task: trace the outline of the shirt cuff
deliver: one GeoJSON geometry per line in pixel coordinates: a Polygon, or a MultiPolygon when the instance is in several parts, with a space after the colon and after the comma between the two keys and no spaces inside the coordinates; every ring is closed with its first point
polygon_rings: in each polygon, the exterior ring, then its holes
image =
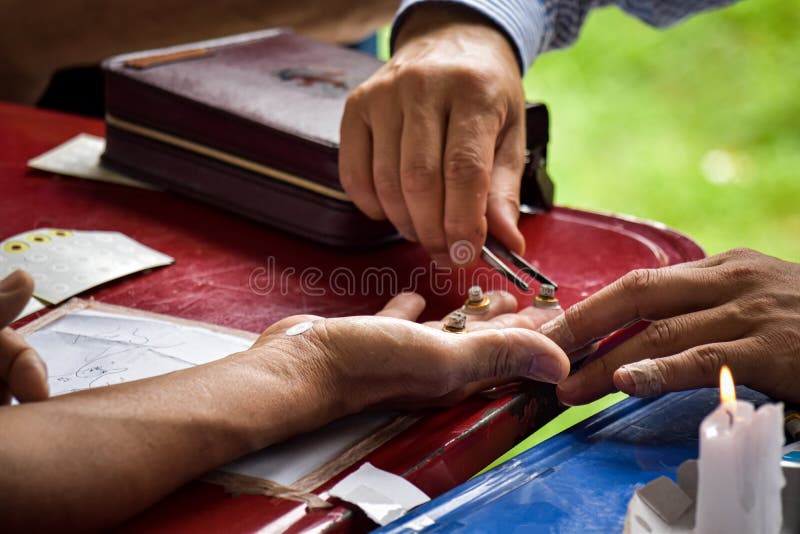
{"type": "Polygon", "coordinates": [[[505,35],[515,50],[521,71],[524,72],[532,63],[537,55],[545,49],[545,38],[549,24],[545,10],[541,2],[533,0],[402,0],[393,24],[390,42],[390,49],[394,52],[395,38],[398,30],[409,13],[417,6],[423,4],[456,4],[474,10],[496,25],[505,35]]]}

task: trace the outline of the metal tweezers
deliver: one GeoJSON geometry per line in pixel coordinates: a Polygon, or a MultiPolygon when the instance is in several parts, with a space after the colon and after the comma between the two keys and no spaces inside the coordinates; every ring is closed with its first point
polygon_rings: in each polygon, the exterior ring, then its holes
{"type": "Polygon", "coordinates": [[[481,257],[488,264],[503,275],[516,286],[525,291],[529,291],[529,284],[524,280],[503,261],[503,259],[510,262],[522,272],[528,275],[535,280],[543,284],[549,284],[558,290],[558,285],[553,281],[534,267],[520,255],[510,250],[494,238],[489,236],[486,243],[482,248],[481,257]]]}

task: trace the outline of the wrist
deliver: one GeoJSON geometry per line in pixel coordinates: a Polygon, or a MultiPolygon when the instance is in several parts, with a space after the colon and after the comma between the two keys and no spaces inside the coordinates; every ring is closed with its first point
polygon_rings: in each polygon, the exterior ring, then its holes
{"type": "Polygon", "coordinates": [[[503,29],[488,17],[469,7],[455,3],[433,3],[415,5],[402,14],[400,19],[395,22],[391,38],[391,46],[393,54],[400,52],[402,48],[408,44],[425,40],[435,41],[444,38],[456,38],[460,41],[470,41],[500,53],[504,60],[515,65],[518,73],[520,73],[520,57],[515,45],[503,29]]]}
{"type": "Polygon", "coordinates": [[[271,393],[259,397],[269,400],[257,411],[260,415],[252,428],[262,439],[267,438],[272,442],[319,427],[348,413],[341,394],[342,388],[337,385],[336,369],[316,331],[320,326],[316,324],[312,330],[296,336],[287,336],[282,330],[264,338],[251,348],[233,357],[247,368],[247,373],[254,378],[259,387],[271,393]],[[276,422],[280,423],[278,436],[264,436],[263,428],[277,428],[276,422]]]}

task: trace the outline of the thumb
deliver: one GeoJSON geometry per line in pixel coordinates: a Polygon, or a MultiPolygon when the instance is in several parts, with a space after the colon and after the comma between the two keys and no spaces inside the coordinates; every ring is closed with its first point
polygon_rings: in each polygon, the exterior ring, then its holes
{"type": "Polygon", "coordinates": [[[487,202],[487,220],[489,232],[510,249],[518,253],[523,253],[525,248],[525,240],[518,227],[520,203],[520,195],[521,179],[524,167],[524,154],[525,148],[524,129],[521,121],[517,120],[514,124],[510,125],[501,139],[495,156],[487,202]]]}
{"type": "Polygon", "coordinates": [[[459,348],[452,352],[463,361],[465,371],[464,384],[494,378],[526,377],[545,382],[556,383],[566,378],[569,372],[569,361],[565,353],[553,342],[539,333],[519,328],[510,328],[479,331],[456,337],[459,348]]]}
{"type": "Polygon", "coordinates": [[[23,309],[30,299],[33,292],[34,284],[33,280],[27,272],[20,270],[16,270],[0,282],[0,328],[4,327],[11,323],[23,309]]]}

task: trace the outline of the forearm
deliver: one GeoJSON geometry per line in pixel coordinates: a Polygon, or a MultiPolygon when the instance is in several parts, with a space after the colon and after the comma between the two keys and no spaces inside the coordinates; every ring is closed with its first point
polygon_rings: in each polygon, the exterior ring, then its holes
{"type": "Polygon", "coordinates": [[[39,403],[0,408],[0,424],[5,438],[0,446],[0,516],[11,530],[84,530],[107,527],[139,511],[188,480],[241,455],[317,425],[334,416],[327,412],[312,414],[307,380],[286,380],[286,375],[246,352],[221,361],[156,378],[63,396],[39,403]]]}
{"type": "Polygon", "coordinates": [[[273,27],[285,27],[320,40],[345,43],[358,41],[391,19],[398,0],[375,0],[363,3],[358,0],[296,1],[229,0],[225,2],[199,2],[195,0],[172,0],[128,2],[116,2],[64,0],[43,5],[25,0],[0,0],[3,16],[0,20],[0,57],[4,58],[0,70],[0,99],[31,102],[39,97],[49,78],[56,69],[79,65],[94,64],[111,55],[178,44],[273,27]],[[331,13],[337,13],[334,22],[331,13]]]}

